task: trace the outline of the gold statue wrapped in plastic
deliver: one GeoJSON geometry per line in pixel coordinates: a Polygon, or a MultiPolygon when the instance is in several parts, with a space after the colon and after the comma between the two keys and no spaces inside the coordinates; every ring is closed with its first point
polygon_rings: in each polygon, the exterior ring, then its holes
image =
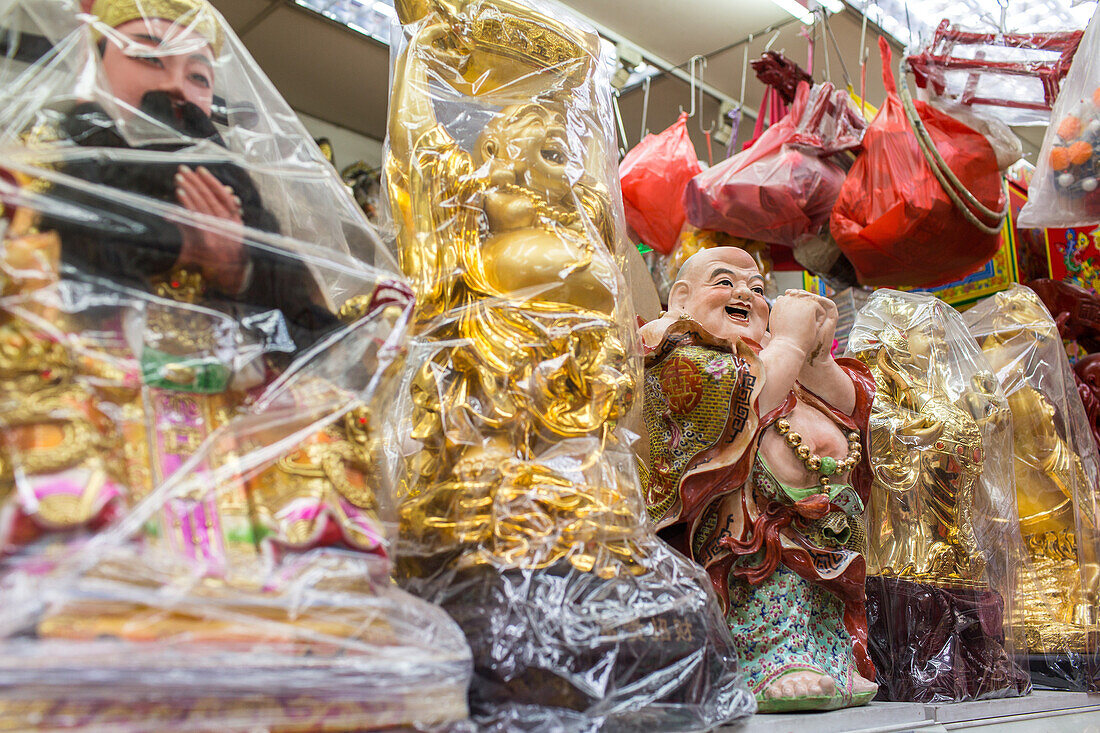
{"type": "Polygon", "coordinates": [[[1053,677],[1078,677],[1085,665],[1079,656],[1097,648],[1100,568],[1097,562],[1095,488],[1100,482],[1100,464],[1057,327],[1037,295],[1021,285],[978,304],[964,315],[998,378],[1012,412],[1014,427],[1014,468],[1020,525],[1028,561],[1018,569],[1014,624],[1023,631],[1031,655],[1060,655],[1074,660],[1053,677]]]}
{"type": "Polygon", "coordinates": [[[1009,492],[1011,412],[959,314],[934,296],[878,290],[860,310],[848,342],[848,353],[871,367],[877,390],[870,420],[872,484],[868,510],[867,605],[872,656],[879,673],[880,699],[920,702],[957,701],[1025,692],[1028,688],[1027,676],[1013,663],[1011,638],[1006,640],[1000,624],[1005,603],[1011,604],[1011,579],[1002,572],[1020,546],[1013,499],[1009,492]]]}
{"type": "Polygon", "coordinates": [[[717,607],[699,585],[701,578],[659,544],[648,527],[631,453],[617,428],[634,401],[641,367],[632,351],[634,323],[614,253],[621,240],[622,215],[614,198],[613,145],[608,136],[609,96],[592,82],[602,73],[598,35],[513,0],[397,2],[407,39],[395,57],[385,172],[400,261],[416,292],[415,329],[426,339],[425,353],[410,383],[416,449],[408,457],[407,483],[398,502],[400,529],[399,571],[408,587],[445,607],[468,633],[483,688],[475,681],[474,699],[492,705],[552,705],[577,710],[616,707],[610,701],[623,694],[640,711],[664,683],[644,679],[674,660],[717,676],[702,685],[677,687],[670,711],[694,705],[697,725],[735,715],[751,703],[737,692],[719,707],[717,693],[735,680],[702,646],[728,644],[717,607]],[[630,606],[604,593],[612,579],[634,588],[637,600],[666,594],[664,601],[630,606]],[[574,682],[571,670],[608,665],[608,682],[602,691],[574,682]],[[565,588],[579,603],[547,604],[565,588]],[[539,639],[556,638],[553,656],[539,639]],[[599,639],[581,649],[571,638],[599,639]]]}
{"type": "Polygon", "coordinates": [[[869,540],[869,573],[935,581],[980,581],[984,566],[974,538],[974,489],[983,467],[982,434],[973,414],[958,405],[936,380],[940,375],[929,369],[930,345],[922,334],[888,325],[881,333],[881,346],[876,352],[864,351],[858,355],[871,367],[882,400],[877,401],[871,424],[872,462],[879,491],[871,500],[880,504],[884,519],[872,523],[869,540]]]}
{"type": "MultiPolygon", "coordinates": [[[[618,524],[628,532],[636,517],[610,472],[600,471],[613,479],[601,488],[582,486],[547,468],[536,456],[558,439],[591,437],[599,441],[614,440],[612,431],[635,385],[623,335],[615,323],[617,282],[610,250],[614,246],[609,193],[587,177],[571,182],[565,101],[577,81],[576,67],[589,74],[599,52],[594,40],[548,25],[542,32],[570,51],[564,62],[539,57],[537,47],[510,60],[504,86],[545,67],[553,80],[549,95],[495,112],[467,153],[435,119],[428,87],[430,71],[453,82],[492,50],[501,51],[481,35],[461,36],[445,21],[423,23],[395,69],[387,176],[395,214],[403,269],[414,279],[421,332],[431,329],[432,339],[460,341],[423,365],[413,384],[417,412],[413,437],[425,443],[410,498],[402,508],[403,531],[441,549],[457,541],[481,548],[467,561],[544,567],[568,554],[575,566],[591,570],[594,557],[568,552],[598,527],[611,540],[618,524]],[[536,490],[542,498],[525,509],[507,510],[516,496],[536,490]],[[560,531],[559,542],[542,542],[539,553],[523,539],[560,531]]],[[[610,541],[599,546],[614,549],[629,567],[634,550],[610,541]]],[[[536,23],[528,10],[526,16],[508,16],[506,23],[536,23]]],[[[601,470],[602,450],[591,453],[591,469],[601,470]]]]}

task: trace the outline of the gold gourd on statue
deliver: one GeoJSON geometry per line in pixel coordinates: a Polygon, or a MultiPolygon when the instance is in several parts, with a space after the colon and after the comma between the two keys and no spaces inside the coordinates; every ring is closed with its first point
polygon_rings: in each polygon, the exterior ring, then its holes
{"type": "Polygon", "coordinates": [[[417,294],[416,329],[440,347],[412,379],[413,435],[423,447],[410,461],[410,477],[400,509],[401,533],[426,555],[463,549],[459,565],[488,563],[500,567],[545,567],[566,558],[575,568],[609,577],[632,567],[637,547],[628,539],[645,517],[607,452],[617,441],[612,429],[632,403],[637,375],[627,353],[631,336],[618,325],[619,286],[611,253],[615,245],[609,192],[588,176],[590,151],[569,148],[578,128],[597,129],[599,122],[586,110],[569,109],[570,95],[598,61],[599,37],[580,33],[515,2],[466,2],[397,2],[399,18],[413,24],[412,37],[396,63],[391,101],[390,148],[386,171],[401,263],[417,294]],[[435,116],[430,94],[477,96],[492,92],[530,100],[495,110],[469,151],[460,146],[435,116]],[[569,439],[583,440],[582,457],[566,471],[553,467],[545,454],[569,439]]]}

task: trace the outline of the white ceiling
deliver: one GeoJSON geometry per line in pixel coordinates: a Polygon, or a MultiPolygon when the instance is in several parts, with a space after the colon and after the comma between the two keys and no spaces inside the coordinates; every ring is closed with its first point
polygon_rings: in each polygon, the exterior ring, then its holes
{"type": "MultiPolygon", "coordinates": [[[[284,0],[212,0],[292,107],[311,116],[380,141],[385,133],[389,50],[386,45],[284,0]]],[[[759,56],[769,43],[805,67],[808,63],[808,45],[801,26],[769,0],[565,0],[565,4],[672,64],[684,65],[694,54],[710,54],[705,81],[733,99],[741,99],[741,71],[745,45],[734,45],[757,33],[750,47],[749,59],[759,56]],[[783,24],[778,31],[762,33],[771,24],[783,24]]],[[[689,106],[688,84],[666,74],[653,82],[647,120],[650,131],[660,130],[674,122],[681,106],[689,106]]],[[[849,7],[831,18],[830,25],[853,84],[858,91],[861,14],[849,7]]],[[[866,75],[867,100],[877,105],[884,97],[874,24],[868,27],[866,47],[870,51],[866,75]]],[[[636,89],[622,96],[621,105],[629,145],[637,142],[641,133],[642,90],[636,89]]],[[[831,80],[840,87],[845,84],[843,67],[831,40],[826,43],[819,35],[815,50],[815,78],[823,80],[827,47],[831,80]]],[[[689,128],[701,157],[706,160],[706,147],[699,125],[709,126],[718,114],[718,102],[709,98],[689,128]]],[[[754,109],[760,104],[763,87],[749,72],[744,98],[745,105],[754,109]]],[[[1037,150],[1043,131],[1037,128],[1026,132],[1025,148],[1037,150]]],[[[751,132],[752,119],[742,124],[742,139],[751,132]]],[[[894,43],[895,60],[902,50],[894,43]]]]}
{"type": "Polygon", "coordinates": [[[684,64],[693,54],[706,54],[772,25],[787,20],[790,16],[770,0],[633,0],[627,2],[614,2],[607,0],[564,0],[564,4],[643,48],[676,64],[684,64]]]}

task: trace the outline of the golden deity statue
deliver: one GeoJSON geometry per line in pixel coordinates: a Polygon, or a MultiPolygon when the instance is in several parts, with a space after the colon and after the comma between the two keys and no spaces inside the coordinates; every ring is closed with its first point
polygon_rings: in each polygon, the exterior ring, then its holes
{"type": "MultiPolygon", "coordinates": [[[[600,447],[617,441],[613,430],[632,394],[636,376],[627,355],[628,337],[616,323],[619,285],[610,252],[614,245],[609,192],[582,173],[588,161],[570,160],[566,102],[597,60],[598,42],[557,26],[538,27],[530,10],[505,18],[501,32],[539,31],[546,44],[503,54],[486,19],[482,35],[464,35],[441,19],[422,22],[395,69],[387,174],[403,268],[415,285],[419,331],[446,345],[419,370],[412,385],[416,410],[413,436],[424,444],[401,516],[403,535],[440,550],[458,544],[478,548],[463,561],[527,567],[547,566],[566,556],[575,567],[612,575],[632,568],[636,551],[626,540],[639,520],[600,447]],[[429,91],[429,73],[453,82],[472,68],[492,65],[505,88],[540,69],[548,75],[547,91],[535,101],[508,106],[493,115],[467,153],[436,120],[429,91]],[[580,474],[594,477],[593,486],[550,468],[539,455],[565,439],[590,439],[580,474]],[[597,539],[596,554],[573,551],[597,539]]],[[[412,10],[399,3],[405,23],[417,19],[412,10]]],[[[596,126],[597,120],[580,118],[572,124],[596,126]]]]}
{"type": "Polygon", "coordinates": [[[728,635],[698,576],[656,540],[648,525],[632,453],[619,426],[633,407],[639,378],[634,318],[615,251],[623,244],[621,206],[616,199],[608,88],[594,83],[603,73],[598,35],[517,1],[506,0],[396,2],[406,39],[395,50],[385,177],[400,262],[417,295],[414,329],[423,339],[424,354],[410,381],[413,449],[408,452],[405,483],[399,497],[399,576],[405,586],[445,607],[466,631],[475,655],[476,679],[493,681],[472,694],[487,715],[495,705],[548,704],[564,708],[612,707],[617,695],[629,696],[634,710],[658,690],[643,679],[675,660],[717,676],[673,694],[716,720],[743,712],[749,697],[736,690],[717,714],[717,691],[734,683],[728,669],[699,646],[726,647],[728,635]],[[615,659],[602,692],[574,683],[566,669],[592,667],[604,653],[615,659]],[[638,604],[626,605],[603,590],[620,583],[634,587],[638,604]],[[563,589],[577,602],[545,605],[563,589]],[[573,646],[569,639],[592,636],[593,646],[573,646]],[[538,640],[555,638],[554,655],[538,640]]]}
{"type": "Polygon", "coordinates": [[[1028,561],[1017,570],[1014,625],[1022,630],[1031,654],[1080,654],[1096,649],[1100,632],[1100,567],[1097,563],[1095,488],[1100,480],[1100,465],[1056,324],[1034,292],[1020,285],[980,303],[964,315],[973,334],[977,338],[1006,395],[1014,420],[1013,462],[1020,527],[1028,561]]]}
{"type": "MultiPolygon", "coordinates": [[[[935,581],[981,581],[984,565],[975,541],[974,524],[975,486],[983,470],[983,440],[977,417],[964,399],[954,398],[946,387],[942,366],[933,362],[931,350],[943,347],[943,333],[926,332],[919,326],[908,328],[890,322],[877,335],[877,348],[856,351],[856,355],[873,370],[878,395],[871,419],[871,461],[876,481],[872,497],[872,520],[869,535],[868,573],[935,581]]],[[[893,314],[900,320],[912,318],[916,311],[907,309],[907,304],[896,304],[893,314]]],[[[981,383],[966,398],[989,398],[981,383]]]]}
{"type": "Polygon", "coordinates": [[[871,646],[885,700],[922,702],[957,701],[1022,693],[1028,689],[1028,678],[1013,662],[1011,639],[1006,639],[1000,623],[1012,584],[1003,571],[1019,544],[1011,496],[1004,487],[1010,485],[1009,440],[1012,414],[959,314],[934,296],[879,289],[859,312],[848,343],[848,353],[865,363],[875,376],[876,394],[870,420],[871,497],[868,507],[867,583],[871,646]]]}

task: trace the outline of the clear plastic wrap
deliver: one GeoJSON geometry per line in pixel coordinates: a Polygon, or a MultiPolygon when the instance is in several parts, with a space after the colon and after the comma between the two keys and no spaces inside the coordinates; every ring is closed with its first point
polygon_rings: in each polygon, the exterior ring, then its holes
{"type": "Polygon", "coordinates": [[[991,370],[959,313],[933,296],[878,289],[858,313],[846,351],[870,367],[877,387],[870,423],[871,496],[868,508],[867,603],[871,653],[877,669],[882,701],[947,702],[1013,696],[1030,691],[1028,676],[1014,661],[1019,645],[1007,620],[1014,618],[1014,580],[1022,555],[1012,473],[1012,414],[991,370]]]}
{"type": "Polygon", "coordinates": [[[609,85],[597,35],[576,19],[545,6],[504,0],[454,2],[397,2],[402,27],[396,27],[385,179],[401,262],[417,293],[415,327],[422,340],[402,394],[412,403],[411,439],[403,448],[408,471],[399,495],[398,582],[444,607],[462,626],[474,652],[471,710],[487,730],[705,729],[753,711],[717,601],[701,571],[659,541],[649,528],[626,423],[636,402],[640,372],[633,314],[621,271],[624,226],[616,173],[609,85]]]}
{"type": "Polygon", "coordinates": [[[1029,199],[1020,213],[1018,224],[1021,228],[1074,227],[1100,224],[1100,69],[1096,56],[1100,51],[1100,24],[1095,13],[1088,25],[1049,118],[1049,124],[1040,152],[1038,165],[1028,188],[1029,199]]]}
{"type": "Polygon", "coordinates": [[[76,0],[2,0],[0,27],[9,54],[0,64],[0,579],[0,728],[52,730],[361,730],[445,726],[465,720],[471,654],[457,626],[441,610],[393,587],[389,577],[391,467],[382,451],[392,395],[403,368],[412,300],[410,287],[330,165],[223,20],[205,0],[98,0],[85,15],[76,0]],[[350,256],[349,247],[371,255],[369,264],[350,256]]]}
{"type": "Polygon", "coordinates": [[[826,224],[846,173],[843,167],[828,156],[859,146],[865,124],[850,103],[847,93],[827,83],[812,86],[800,81],[790,113],[765,132],[750,148],[694,177],[684,191],[684,203],[690,223],[698,228],[722,231],[736,237],[795,247],[805,238],[818,234],[826,224]]]}
{"type": "Polygon", "coordinates": [[[1028,562],[1018,568],[1011,622],[1016,628],[1016,639],[1025,641],[1033,682],[1047,686],[1087,689],[1097,677],[1097,644],[1100,640],[1098,540],[1096,521],[1100,481],[1100,459],[1056,323],[1034,292],[1020,285],[978,303],[963,316],[994,371],[1014,416],[1014,467],[1020,527],[1028,562]]]}
{"type": "Polygon", "coordinates": [[[975,114],[1013,126],[1046,125],[1061,83],[1070,67],[1081,39],[1081,31],[1007,33],[971,31],[952,26],[948,20],[943,19],[924,49],[906,59],[919,87],[928,91],[931,97],[949,106],[960,105],[973,110],[975,114]]]}

